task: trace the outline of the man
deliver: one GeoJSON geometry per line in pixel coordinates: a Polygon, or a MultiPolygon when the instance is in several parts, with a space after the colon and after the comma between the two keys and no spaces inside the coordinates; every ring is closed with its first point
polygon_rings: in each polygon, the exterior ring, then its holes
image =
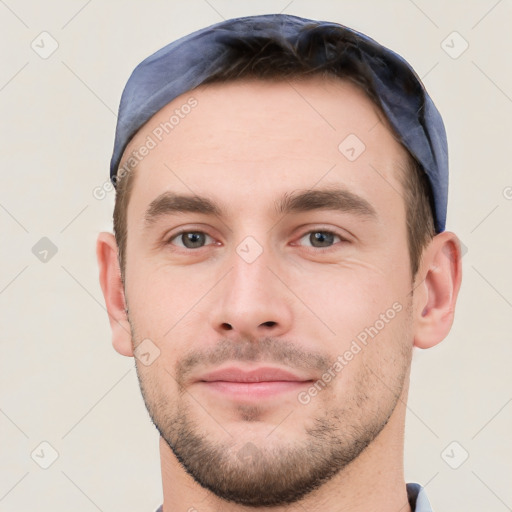
{"type": "Polygon", "coordinates": [[[440,115],[410,66],[400,57],[369,38],[340,25],[284,15],[265,15],[225,21],[177,40],[142,62],[129,78],[121,102],[110,174],[116,186],[114,234],[100,233],[97,246],[100,280],[112,327],[114,348],[121,354],[134,357],[143,398],[159,434],[165,512],[265,510],[284,511],[431,511],[422,486],[404,482],[403,461],[404,421],[413,347],[428,348],[438,343],[450,332],[461,279],[460,246],[456,235],[445,230],[448,177],[446,136],[440,115]]]}

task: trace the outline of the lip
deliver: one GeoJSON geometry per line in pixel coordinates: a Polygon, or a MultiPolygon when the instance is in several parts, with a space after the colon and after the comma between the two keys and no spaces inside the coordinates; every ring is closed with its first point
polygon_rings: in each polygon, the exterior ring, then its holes
{"type": "Polygon", "coordinates": [[[230,367],[210,372],[202,376],[198,379],[198,383],[215,393],[220,393],[224,396],[236,400],[250,400],[268,398],[283,393],[293,391],[297,392],[306,385],[310,385],[313,379],[298,375],[283,369],[272,367],[261,367],[250,370],[245,370],[235,367],[230,367]]]}
{"type": "Polygon", "coordinates": [[[229,367],[213,371],[202,376],[197,380],[208,382],[220,381],[242,383],[256,383],[282,381],[287,382],[304,382],[312,380],[311,378],[300,376],[289,371],[274,367],[260,367],[250,370],[244,370],[238,367],[229,367]]]}

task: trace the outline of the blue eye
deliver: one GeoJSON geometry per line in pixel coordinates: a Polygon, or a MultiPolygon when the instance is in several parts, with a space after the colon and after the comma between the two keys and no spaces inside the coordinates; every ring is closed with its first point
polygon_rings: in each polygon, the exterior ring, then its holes
{"type": "Polygon", "coordinates": [[[310,246],[318,248],[323,248],[332,246],[336,240],[341,241],[341,237],[330,231],[320,230],[309,232],[302,236],[300,240],[307,239],[310,244],[310,246]]]}
{"type": "Polygon", "coordinates": [[[174,243],[175,245],[189,249],[195,249],[203,247],[206,243],[206,239],[211,237],[203,232],[197,231],[186,231],[179,233],[170,239],[168,243],[172,243],[174,241],[178,241],[182,243],[174,243]]]}

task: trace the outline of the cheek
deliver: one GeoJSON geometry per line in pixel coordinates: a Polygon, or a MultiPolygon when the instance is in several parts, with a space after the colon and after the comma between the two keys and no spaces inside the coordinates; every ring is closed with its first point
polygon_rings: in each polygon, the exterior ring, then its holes
{"type": "Polygon", "coordinates": [[[413,342],[407,334],[408,325],[406,296],[400,288],[404,288],[404,276],[399,272],[388,274],[361,264],[342,268],[333,268],[330,276],[309,281],[302,279],[297,295],[307,297],[306,304],[317,317],[308,314],[309,320],[296,327],[303,332],[310,332],[330,358],[332,362],[330,370],[336,376],[329,387],[332,393],[344,395],[356,393],[356,388],[362,386],[361,379],[368,371],[373,375],[372,380],[377,386],[380,381],[372,372],[376,373],[385,383],[394,380],[394,371],[401,363],[406,345],[413,342]]]}
{"type": "Polygon", "coordinates": [[[160,339],[170,332],[179,321],[189,313],[207,285],[197,273],[187,272],[179,268],[172,268],[168,266],[149,265],[142,261],[127,272],[127,293],[130,315],[138,327],[139,335],[160,339]]]}
{"type": "Polygon", "coordinates": [[[402,271],[393,272],[391,268],[389,273],[382,269],[358,262],[345,262],[344,264],[325,268],[306,280],[303,274],[292,277],[290,286],[303,301],[306,306],[335,333],[334,335],[342,344],[362,331],[378,322],[378,327],[382,323],[381,316],[385,315],[384,321],[390,317],[394,317],[396,312],[401,309],[408,290],[404,283],[405,278],[402,271]]]}
{"type": "Polygon", "coordinates": [[[402,388],[404,372],[410,362],[413,341],[410,317],[408,313],[407,304],[396,302],[389,308],[377,308],[369,313],[361,307],[343,313],[346,323],[342,318],[335,328],[337,333],[335,343],[329,348],[331,359],[330,373],[336,375],[331,380],[328,393],[322,393],[326,404],[332,407],[333,403],[343,404],[348,401],[355,407],[352,412],[354,415],[362,414],[362,409],[367,409],[366,414],[370,411],[377,411],[381,405],[393,400],[402,388]]]}

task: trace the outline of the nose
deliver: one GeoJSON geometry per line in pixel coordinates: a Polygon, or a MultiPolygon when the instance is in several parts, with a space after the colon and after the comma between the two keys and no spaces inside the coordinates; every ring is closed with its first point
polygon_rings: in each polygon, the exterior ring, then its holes
{"type": "Polygon", "coordinates": [[[255,261],[249,262],[234,251],[227,264],[230,270],[220,284],[214,297],[215,303],[212,315],[213,328],[223,337],[257,339],[266,336],[276,336],[283,335],[290,330],[292,323],[292,298],[283,283],[278,277],[280,265],[265,249],[255,261]]]}

